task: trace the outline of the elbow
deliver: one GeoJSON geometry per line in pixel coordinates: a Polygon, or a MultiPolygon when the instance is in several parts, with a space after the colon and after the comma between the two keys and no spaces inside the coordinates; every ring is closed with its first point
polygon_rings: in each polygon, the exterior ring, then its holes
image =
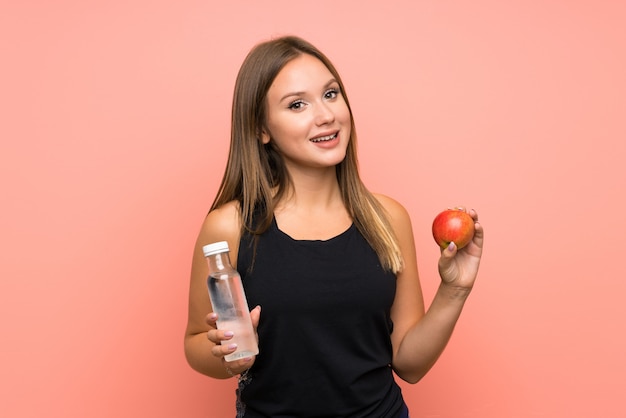
{"type": "Polygon", "coordinates": [[[398,377],[405,382],[411,384],[415,384],[419,382],[424,377],[426,373],[419,370],[403,370],[393,369],[398,377]]]}
{"type": "Polygon", "coordinates": [[[207,360],[203,356],[198,354],[198,350],[194,343],[193,338],[186,336],[184,342],[184,354],[188,365],[194,370],[202,374],[207,374],[206,367],[203,363],[207,360]]]}
{"type": "Polygon", "coordinates": [[[407,373],[403,374],[398,374],[398,378],[399,377],[405,382],[410,384],[414,384],[418,383],[422,379],[424,375],[422,374],[410,374],[407,373]]]}
{"type": "Polygon", "coordinates": [[[402,379],[406,382],[410,384],[417,384],[421,379],[421,377],[415,377],[417,378],[402,379]]]}
{"type": "Polygon", "coordinates": [[[197,360],[197,356],[194,355],[194,352],[189,341],[187,337],[186,336],[184,343],[184,354],[188,365],[194,370],[200,372],[200,368],[197,360]]]}

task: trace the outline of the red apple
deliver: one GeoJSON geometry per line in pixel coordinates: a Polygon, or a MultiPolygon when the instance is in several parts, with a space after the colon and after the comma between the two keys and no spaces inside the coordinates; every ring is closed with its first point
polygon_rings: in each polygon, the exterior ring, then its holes
{"type": "Polygon", "coordinates": [[[465,247],[472,239],[474,234],[474,221],[469,214],[462,210],[456,209],[448,209],[438,214],[433,221],[432,230],[433,236],[438,245],[442,248],[447,248],[450,242],[454,242],[458,249],[465,247]]]}

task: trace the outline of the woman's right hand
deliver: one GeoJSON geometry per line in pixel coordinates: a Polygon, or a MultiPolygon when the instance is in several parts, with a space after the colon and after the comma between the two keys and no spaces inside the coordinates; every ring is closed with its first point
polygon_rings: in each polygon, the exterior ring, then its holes
{"type": "MultiPolygon", "coordinates": [[[[226,344],[222,344],[222,341],[227,341],[233,338],[233,334],[227,330],[218,330],[216,323],[218,318],[217,313],[213,312],[206,316],[206,321],[210,328],[206,335],[208,339],[215,344],[210,352],[216,357],[221,358],[223,364],[227,372],[231,375],[235,375],[240,374],[251,368],[254,363],[256,356],[248,357],[230,362],[228,362],[223,358],[227,355],[235,351],[237,347],[233,345],[226,344]]],[[[260,317],[261,307],[257,306],[250,312],[253,328],[258,342],[257,329],[260,317]]]]}

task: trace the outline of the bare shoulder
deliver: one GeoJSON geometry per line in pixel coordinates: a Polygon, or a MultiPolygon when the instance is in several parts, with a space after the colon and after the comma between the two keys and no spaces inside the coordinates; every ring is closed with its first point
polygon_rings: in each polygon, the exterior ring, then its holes
{"type": "Polygon", "coordinates": [[[382,206],[385,210],[389,216],[391,223],[397,226],[405,226],[410,225],[410,216],[407,210],[401,203],[394,199],[388,196],[374,192],[374,196],[382,206]]]}
{"type": "Polygon", "coordinates": [[[235,201],[232,201],[208,213],[203,225],[203,228],[208,228],[214,230],[217,232],[229,233],[235,230],[239,231],[241,223],[240,218],[239,203],[235,201]]]}
{"type": "Polygon", "coordinates": [[[241,229],[241,219],[238,202],[232,201],[208,213],[202,225],[198,238],[198,244],[202,246],[213,242],[224,241],[228,242],[232,253],[237,248],[239,241],[241,229]]]}

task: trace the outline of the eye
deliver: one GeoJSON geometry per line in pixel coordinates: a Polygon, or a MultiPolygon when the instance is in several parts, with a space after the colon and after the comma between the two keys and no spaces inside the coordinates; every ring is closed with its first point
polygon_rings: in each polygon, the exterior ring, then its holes
{"type": "Polygon", "coordinates": [[[303,100],[302,100],[299,99],[292,102],[288,105],[288,108],[292,110],[299,110],[303,108],[305,104],[303,100]]]}
{"type": "Polygon", "coordinates": [[[329,88],[324,94],[324,98],[327,99],[335,99],[339,94],[339,89],[337,88],[329,88]]]}

